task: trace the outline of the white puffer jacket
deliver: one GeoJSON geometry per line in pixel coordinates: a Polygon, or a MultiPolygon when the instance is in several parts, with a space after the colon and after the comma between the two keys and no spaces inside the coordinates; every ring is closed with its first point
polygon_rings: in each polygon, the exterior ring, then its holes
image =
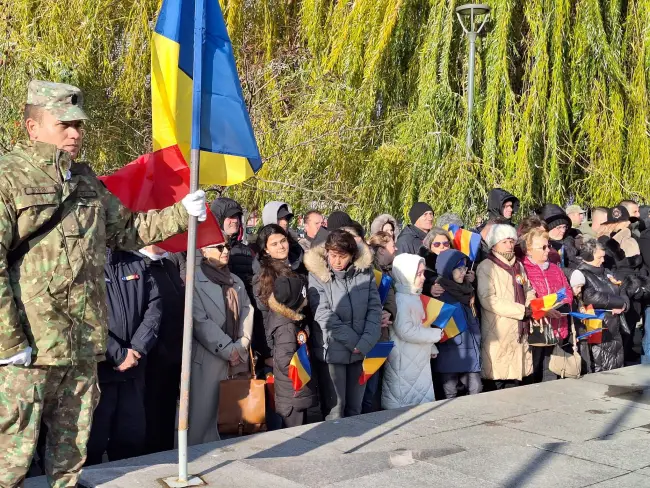
{"type": "Polygon", "coordinates": [[[390,338],[395,344],[385,365],[382,392],[382,409],[393,409],[435,401],[431,372],[430,361],[431,355],[439,353],[435,345],[441,338],[442,329],[423,327],[424,310],[420,298],[420,290],[415,288],[414,284],[418,266],[425,259],[412,254],[400,254],[395,259],[392,272],[396,285],[397,316],[390,330],[390,338]]]}

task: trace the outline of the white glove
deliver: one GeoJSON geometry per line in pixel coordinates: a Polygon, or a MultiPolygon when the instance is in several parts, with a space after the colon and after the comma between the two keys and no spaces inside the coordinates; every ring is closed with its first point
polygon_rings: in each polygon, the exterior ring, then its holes
{"type": "Polygon", "coordinates": [[[20,365],[29,366],[31,363],[31,358],[32,348],[28,346],[26,349],[20,352],[9,358],[5,359],[0,359],[0,365],[20,365]]]}
{"type": "Polygon", "coordinates": [[[206,203],[205,192],[202,190],[197,190],[196,192],[190,193],[183,198],[181,202],[187,211],[190,216],[198,217],[198,221],[202,222],[206,220],[207,216],[206,209],[206,203]]]}

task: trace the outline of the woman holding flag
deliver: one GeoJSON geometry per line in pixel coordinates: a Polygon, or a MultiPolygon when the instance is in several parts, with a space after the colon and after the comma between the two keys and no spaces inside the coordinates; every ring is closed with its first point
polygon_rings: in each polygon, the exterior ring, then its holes
{"type": "Polygon", "coordinates": [[[267,339],[272,350],[273,362],[273,372],[275,379],[275,411],[283,418],[283,427],[293,427],[305,424],[308,409],[318,404],[315,382],[312,378],[312,374],[307,342],[309,333],[307,320],[301,312],[307,305],[307,298],[305,281],[288,270],[275,280],[272,294],[268,299],[269,312],[265,324],[267,339]]]}
{"type": "MultiPolygon", "coordinates": [[[[563,298],[552,308],[546,311],[540,321],[548,320],[555,338],[560,345],[567,340],[569,334],[568,319],[556,309],[557,305],[562,304],[571,306],[573,299],[573,294],[565,275],[558,265],[551,262],[548,257],[552,250],[549,240],[549,234],[535,227],[524,236],[526,255],[523,262],[528,278],[537,297],[540,298],[562,292],[563,298]]],[[[545,359],[551,355],[554,343],[546,346],[531,346],[533,359],[533,383],[541,383],[544,376],[544,367],[545,359]]]]}
{"type": "Polygon", "coordinates": [[[624,355],[622,338],[620,333],[621,323],[621,315],[630,306],[627,297],[619,295],[619,286],[609,270],[604,267],[606,251],[602,244],[593,238],[584,242],[580,255],[583,262],[578,268],[584,276],[583,301],[586,307],[590,305],[595,309],[606,310],[606,314],[603,321],[602,342],[598,344],[590,344],[593,372],[606,371],[619,368],[624,366],[624,355]]]}

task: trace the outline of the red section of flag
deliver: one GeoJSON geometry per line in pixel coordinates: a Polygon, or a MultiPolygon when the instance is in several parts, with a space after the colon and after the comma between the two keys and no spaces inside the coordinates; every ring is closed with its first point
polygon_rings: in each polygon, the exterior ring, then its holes
{"type": "MultiPolygon", "coordinates": [[[[117,196],[126,207],[133,211],[141,212],[168,207],[179,201],[189,193],[190,171],[177,145],[173,146],[141,156],[109,176],[100,177],[110,192],[117,196]]],[[[197,236],[197,248],[217,243],[224,242],[223,235],[215,218],[208,208],[206,221],[199,224],[197,236]]],[[[182,233],[158,244],[162,248],[170,252],[178,252],[187,250],[187,233],[182,233]]]]}

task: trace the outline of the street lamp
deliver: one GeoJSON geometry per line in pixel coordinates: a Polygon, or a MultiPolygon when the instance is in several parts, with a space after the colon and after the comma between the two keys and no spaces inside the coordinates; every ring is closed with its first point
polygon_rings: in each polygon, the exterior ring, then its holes
{"type": "Polygon", "coordinates": [[[476,38],[484,27],[489,17],[490,11],[490,6],[483,4],[465,4],[456,8],[457,17],[462,28],[469,40],[469,60],[467,101],[468,107],[468,118],[466,144],[467,148],[467,157],[470,158],[472,153],[472,128],[474,93],[474,80],[475,60],[476,38]],[[477,24],[482,16],[482,20],[477,30],[477,24]],[[467,26],[464,22],[468,22],[467,26]]]}

